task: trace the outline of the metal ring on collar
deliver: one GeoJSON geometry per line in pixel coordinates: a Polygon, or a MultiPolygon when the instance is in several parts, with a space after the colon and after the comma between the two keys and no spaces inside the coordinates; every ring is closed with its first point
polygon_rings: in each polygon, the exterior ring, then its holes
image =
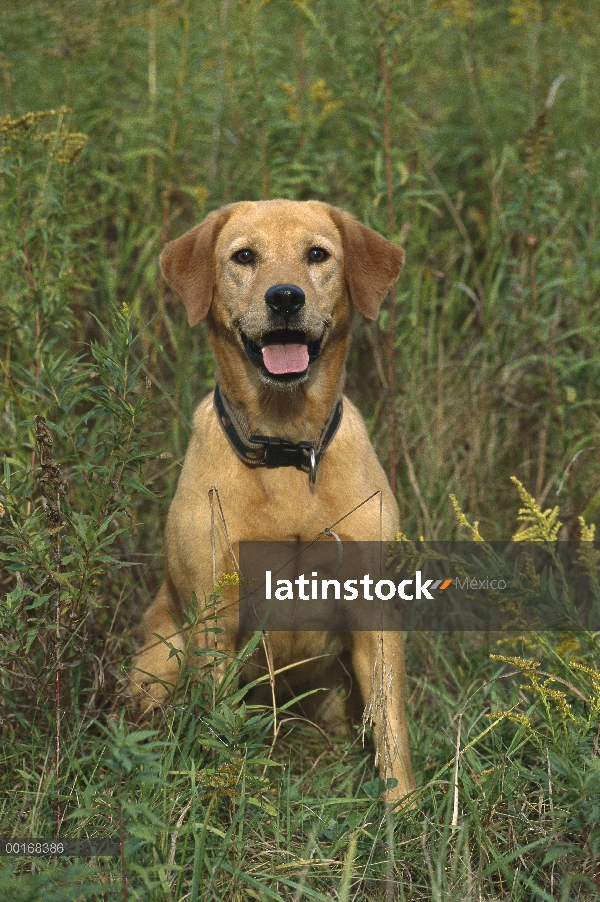
{"type": "Polygon", "coordinates": [[[310,447],[310,460],[309,481],[311,485],[314,485],[316,481],[316,457],[314,447],[310,447]]]}

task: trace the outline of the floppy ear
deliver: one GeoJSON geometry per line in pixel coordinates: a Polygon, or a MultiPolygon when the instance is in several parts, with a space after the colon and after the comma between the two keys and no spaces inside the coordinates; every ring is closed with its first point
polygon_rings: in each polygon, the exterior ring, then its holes
{"type": "Polygon", "coordinates": [[[163,276],[172,289],[177,293],[186,306],[189,325],[194,326],[206,317],[211,303],[215,281],[214,245],[221,229],[231,214],[232,204],[211,212],[202,223],[196,226],[177,239],[167,244],[162,251],[160,257],[160,265],[163,276]]]}
{"type": "Polygon", "coordinates": [[[385,297],[398,278],[404,261],[404,251],[378,233],[362,224],[347,212],[334,207],[329,207],[329,214],[341,234],[344,254],[345,276],[351,298],[356,309],[367,319],[375,320],[385,297]]]}

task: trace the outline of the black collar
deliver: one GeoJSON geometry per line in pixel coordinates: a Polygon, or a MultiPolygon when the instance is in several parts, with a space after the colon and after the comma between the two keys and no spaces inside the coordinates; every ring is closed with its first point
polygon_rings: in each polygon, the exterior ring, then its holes
{"type": "Polygon", "coordinates": [[[343,410],[342,399],[339,400],[326,424],[316,449],[312,443],[305,441],[293,443],[280,438],[249,434],[249,428],[244,416],[235,409],[222,393],[217,383],[214,394],[214,405],[222,428],[233,449],[241,459],[251,466],[263,466],[270,467],[293,466],[309,474],[311,484],[315,484],[317,467],[326,448],[335,434],[341,422],[343,410]]]}

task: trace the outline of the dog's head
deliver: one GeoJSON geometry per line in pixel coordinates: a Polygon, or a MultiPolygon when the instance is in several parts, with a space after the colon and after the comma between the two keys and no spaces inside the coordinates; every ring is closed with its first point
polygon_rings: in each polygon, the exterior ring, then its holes
{"type": "Polygon", "coordinates": [[[213,212],[200,224],[164,247],[160,260],[163,276],[184,302],[192,326],[207,317],[212,333],[215,329],[231,350],[243,356],[258,379],[271,387],[290,388],[308,380],[314,363],[348,336],[353,306],[367,319],[376,319],[384,298],[397,279],[403,263],[403,250],[343,211],[320,202],[273,200],[232,204],[213,212]]]}

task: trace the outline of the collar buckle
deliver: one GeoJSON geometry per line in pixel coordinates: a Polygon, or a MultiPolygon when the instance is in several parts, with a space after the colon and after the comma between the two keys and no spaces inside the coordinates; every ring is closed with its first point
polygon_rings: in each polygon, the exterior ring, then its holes
{"type": "Polygon", "coordinates": [[[269,468],[292,466],[308,474],[311,487],[315,484],[317,468],[325,450],[333,438],[341,422],[343,411],[342,398],[339,399],[325,426],[316,449],[311,442],[305,441],[294,443],[278,437],[255,435],[248,435],[249,429],[243,418],[222,394],[217,382],[214,394],[214,405],[218,420],[231,446],[237,455],[250,466],[265,466],[269,468]]]}
{"type": "Polygon", "coordinates": [[[272,468],[287,466],[293,466],[304,471],[313,465],[316,473],[315,454],[314,449],[311,443],[304,441],[295,443],[276,437],[257,435],[249,435],[249,441],[264,446],[264,454],[263,459],[265,467],[272,468]]]}

